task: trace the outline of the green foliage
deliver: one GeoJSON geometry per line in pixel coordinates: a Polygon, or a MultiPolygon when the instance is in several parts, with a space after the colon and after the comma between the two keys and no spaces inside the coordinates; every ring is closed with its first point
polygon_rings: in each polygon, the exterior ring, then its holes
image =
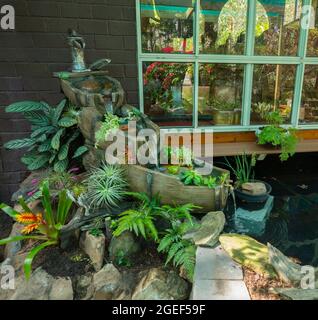
{"type": "Polygon", "coordinates": [[[226,165],[231,169],[234,174],[236,178],[236,183],[238,187],[245,183],[249,182],[254,179],[255,173],[253,168],[255,167],[257,159],[256,160],[256,155],[248,155],[244,154],[240,156],[235,156],[234,159],[235,165],[232,165],[228,159],[229,158],[225,158],[226,162],[226,165]]]}
{"type": "Polygon", "coordinates": [[[193,155],[192,150],[184,146],[180,147],[169,147],[171,146],[164,148],[164,152],[167,158],[169,164],[181,166],[192,166],[193,162],[193,155]]]}
{"type": "Polygon", "coordinates": [[[153,198],[149,198],[146,193],[141,193],[127,192],[126,195],[132,196],[140,202],[139,206],[135,209],[125,211],[119,215],[120,217],[117,221],[116,228],[114,232],[114,236],[120,236],[123,232],[128,231],[134,232],[137,236],[141,235],[144,239],[152,239],[156,241],[158,240],[158,232],[155,226],[154,221],[160,214],[159,207],[160,209],[160,200],[158,196],[153,198]]]}
{"type": "Polygon", "coordinates": [[[120,121],[119,117],[110,113],[107,113],[103,122],[100,128],[95,134],[95,141],[96,139],[95,146],[96,148],[103,142],[105,141],[110,133],[120,128],[120,121]]]}
{"type": "Polygon", "coordinates": [[[160,241],[158,248],[158,252],[163,252],[167,254],[166,264],[172,262],[175,267],[183,267],[189,279],[192,280],[194,275],[195,261],[196,247],[192,242],[183,239],[183,235],[194,226],[190,223],[181,223],[173,222],[170,229],[166,229],[164,237],[160,241]]]}
{"type": "Polygon", "coordinates": [[[25,233],[29,233],[36,230],[34,235],[29,236],[25,235],[7,238],[0,241],[0,245],[5,245],[8,243],[32,239],[44,242],[31,249],[24,262],[24,271],[27,279],[29,279],[31,274],[33,260],[40,251],[49,246],[58,244],[60,239],[60,230],[66,223],[70,213],[73,202],[68,196],[67,192],[65,189],[59,192],[57,207],[55,209],[52,205],[52,199],[49,188],[49,183],[45,182],[41,187],[42,199],[42,207],[44,208],[43,215],[38,213],[33,213],[26,203],[23,198],[19,198],[19,203],[26,212],[21,214],[3,203],[0,207],[4,212],[20,223],[27,224],[26,228],[31,228],[25,233]],[[23,221],[22,219],[24,215],[31,215],[33,219],[32,221],[23,221]]]}
{"type": "Polygon", "coordinates": [[[97,228],[93,228],[89,230],[89,234],[93,235],[94,237],[98,237],[102,236],[103,233],[101,229],[97,228]]]}
{"type": "Polygon", "coordinates": [[[116,254],[115,259],[115,261],[114,261],[116,265],[124,267],[131,267],[132,265],[132,263],[130,259],[128,258],[123,250],[119,250],[116,254]]]}
{"type": "Polygon", "coordinates": [[[186,185],[190,185],[201,186],[203,185],[203,179],[202,175],[201,175],[194,170],[187,170],[183,172],[182,172],[180,176],[181,181],[186,185]]]}
{"type": "Polygon", "coordinates": [[[6,112],[21,112],[24,116],[31,124],[32,133],[29,138],[26,138],[10,141],[5,144],[6,149],[14,149],[29,148],[21,160],[31,171],[49,167],[53,168],[55,171],[60,172],[67,170],[70,158],[84,154],[88,149],[83,146],[72,154],[73,150],[73,144],[77,145],[80,138],[80,133],[77,127],[77,111],[64,100],[55,107],[52,107],[44,102],[25,101],[12,104],[6,108],[6,112]]]}
{"type": "Polygon", "coordinates": [[[215,189],[218,185],[218,181],[217,177],[210,176],[203,179],[203,185],[204,185],[211,189],[215,189]]]}
{"type": "Polygon", "coordinates": [[[107,165],[105,162],[100,168],[96,168],[91,171],[86,179],[84,183],[87,189],[85,196],[85,198],[89,204],[93,207],[116,207],[124,197],[127,185],[124,176],[124,170],[121,166],[107,165]]]}
{"type": "Polygon", "coordinates": [[[270,104],[263,102],[259,102],[253,106],[253,111],[259,115],[261,119],[265,119],[269,112],[271,112],[273,110],[273,106],[270,104]]]}
{"type": "Polygon", "coordinates": [[[258,144],[270,144],[274,146],[280,146],[282,151],[280,157],[281,161],[286,161],[289,157],[295,155],[296,147],[298,140],[295,129],[293,128],[286,129],[280,126],[283,122],[283,119],[279,112],[275,111],[268,114],[266,118],[267,122],[271,124],[261,129],[261,131],[257,134],[258,140],[258,144]]]}
{"type": "Polygon", "coordinates": [[[172,206],[168,205],[164,205],[161,207],[159,209],[161,216],[164,218],[168,221],[177,221],[181,220],[186,219],[192,224],[193,222],[192,215],[191,217],[191,212],[196,209],[200,209],[200,207],[192,204],[186,204],[182,205],[176,205],[172,206]]]}

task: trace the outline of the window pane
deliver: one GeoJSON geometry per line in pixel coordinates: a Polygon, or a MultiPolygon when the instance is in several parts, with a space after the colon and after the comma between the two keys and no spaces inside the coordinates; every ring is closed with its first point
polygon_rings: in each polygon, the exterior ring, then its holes
{"type": "Polygon", "coordinates": [[[299,121],[302,123],[318,123],[318,66],[314,65],[307,65],[305,68],[304,82],[303,84],[302,101],[300,110],[299,121]]]}
{"type": "Polygon", "coordinates": [[[254,72],[252,96],[252,103],[251,124],[255,124],[266,123],[265,117],[270,111],[279,110],[285,119],[285,123],[289,123],[290,121],[295,79],[296,67],[295,65],[265,65],[254,65],[254,72]]]}
{"type": "Polygon", "coordinates": [[[199,90],[199,100],[198,104],[199,112],[199,126],[220,125],[241,125],[241,110],[242,102],[243,80],[244,69],[243,65],[227,64],[200,64],[199,90]]]}
{"type": "Polygon", "coordinates": [[[148,62],[144,64],[144,107],[145,113],[155,122],[161,126],[192,126],[193,112],[193,87],[191,78],[191,74],[193,74],[193,65],[185,63],[148,62]]]}
{"type": "Polygon", "coordinates": [[[257,14],[255,34],[255,55],[274,56],[296,56],[297,54],[300,26],[300,20],[302,1],[300,0],[259,0],[257,3],[257,14]]]}
{"type": "Polygon", "coordinates": [[[193,53],[193,38],[194,2],[191,0],[181,0],[177,1],[161,0],[141,0],[140,11],[141,9],[141,27],[142,51],[147,53],[193,53]]]}
{"type": "Polygon", "coordinates": [[[313,10],[311,13],[310,18],[311,16],[310,22],[308,38],[307,52],[307,56],[313,56],[317,57],[318,55],[318,2],[317,0],[313,0],[311,10],[313,10]]]}
{"type": "Polygon", "coordinates": [[[201,0],[200,25],[200,33],[199,37],[200,41],[200,51],[204,53],[221,54],[237,54],[239,55],[244,54],[246,30],[247,4],[248,0],[221,0],[219,1],[201,0]]]}

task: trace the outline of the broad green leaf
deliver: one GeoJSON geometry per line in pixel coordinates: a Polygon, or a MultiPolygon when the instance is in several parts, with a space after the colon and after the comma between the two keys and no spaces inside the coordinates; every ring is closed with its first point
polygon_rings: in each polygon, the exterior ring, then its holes
{"type": "Polygon", "coordinates": [[[32,171],[37,170],[41,168],[46,166],[48,164],[49,160],[49,155],[47,154],[42,154],[44,155],[40,155],[36,157],[35,157],[34,161],[28,165],[28,169],[32,171]]]}
{"type": "Polygon", "coordinates": [[[69,117],[65,117],[60,120],[59,119],[58,125],[62,127],[67,128],[71,127],[77,124],[77,120],[74,118],[69,117]]]}
{"type": "Polygon", "coordinates": [[[41,111],[31,111],[33,112],[28,112],[24,113],[24,117],[34,126],[42,127],[51,125],[50,124],[50,119],[41,111]]]}
{"type": "Polygon", "coordinates": [[[51,201],[52,201],[49,189],[49,183],[48,181],[44,181],[41,187],[42,195],[43,195],[42,202],[44,209],[44,218],[46,222],[47,222],[49,226],[53,226],[55,224],[54,219],[53,210],[51,205],[51,201]]]}
{"type": "Polygon", "coordinates": [[[82,146],[78,148],[75,152],[73,156],[73,158],[75,158],[79,157],[88,151],[88,147],[84,146],[82,146]]]}
{"type": "Polygon", "coordinates": [[[36,142],[32,139],[28,138],[23,138],[25,139],[19,139],[10,141],[4,144],[4,147],[8,149],[19,149],[29,147],[34,145],[35,143],[36,142]]]}
{"type": "Polygon", "coordinates": [[[21,241],[30,239],[39,240],[46,240],[46,238],[41,236],[13,236],[15,237],[10,237],[0,240],[0,245],[5,245],[9,243],[21,241]]]}
{"type": "Polygon", "coordinates": [[[16,215],[17,215],[20,213],[18,212],[11,207],[3,203],[1,204],[0,205],[0,209],[4,212],[9,216],[14,219],[15,219],[16,215]]]}
{"type": "Polygon", "coordinates": [[[10,105],[6,108],[6,112],[26,112],[42,110],[44,108],[41,102],[31,101],[23,101],[15,103],[14,103],[10,105]]]}
{"type": "Polygon", "coordinates": [[[51,140],[47,140],[45,141],[38,147],[38,151],[41,152],[46,152],[50,150],[51,150],[52,146],[51,145],[51,140]]]}
{"type": "Polygon", "coordinates": [[[59,172],[61,173],[67,170],[68,166],[68,159],[65,159],[61,161],[56,161],[54,164],[54,170],[55,172],[59,172]]]}
{"type": "Polygon", "coordinates": [[[58,154],[58,158],[60,161],[65,160],[68,156],[69,148],[69,144],[65,144],[62,146],[61,147],[58,154]]]}
{"type": "Polygon", "coordinates": [[[52,139],[51,144],[52,148],[56,150],[59,150],[60,146],[60,140],[62,135],[64,134],[65,130],[66,129],[60,129],[54,136],[52,139]]]}
{"type": "Polygon", "coordinates": [[[28,280],[30,279],[32,267],[32,263],[35,257],[38,253],[44,249],[49,246],[55,245],[58,243],[55,241],[48,241],[46,242],[41,244],[31,250],[28,254],[24,262],[24,270],[27,281],[28,280]]]}
{"type": "Polygon", "coordinates": [[[64,99],[57,105],[53,112],[52,117],[52,124],[55,126],[57,126],[61,116],[63,112],[66,105],[66,100],[64,99]]]}
{"type": "Polygon", "coordinates": [[[18,201],[21,206],[25,212],[30,213],[34,212],[29,208],[29,207],[22,196],[20,197],[19,197],[18,201]]]}
{"type": "Polygon", "coordinates": [[[41,127],[35,130],[31,133],[31,138],[34,138],[40,135],[45,134],[50,134],[54,132],[55,131],[54,127],[50,126],[43,126],[45,127],[41,127]]]}

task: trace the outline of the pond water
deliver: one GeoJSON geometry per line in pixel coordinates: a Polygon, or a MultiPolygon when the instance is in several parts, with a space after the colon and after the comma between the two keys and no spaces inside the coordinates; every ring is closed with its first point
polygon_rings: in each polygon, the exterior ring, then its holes
{"type": "MultiPolygon", "coordinates": [[[[257,162],[255,170],[255,179],[261,180],[269,183],[272,187],[271,195],[274,195],[274,207],[267,222],[265,232],[262,236],[256,239],[265,244],[268,242],[275,246],[288,256],[298,258],[302,264],[307,264],[318,266],[318,173],[317,169],[318,157],[318,153],[297,153],[287,161],[282,163],[277,155],[269,155],[262,161],[257,162]]],[[[233,220],[234,206],[231,198],[226,212],[228,224],[225,231],[228,232],[235,232],[233,220]]],[[[218,158],[214,160],[219,164],[224,163],[224,158],[218,158]]]]}

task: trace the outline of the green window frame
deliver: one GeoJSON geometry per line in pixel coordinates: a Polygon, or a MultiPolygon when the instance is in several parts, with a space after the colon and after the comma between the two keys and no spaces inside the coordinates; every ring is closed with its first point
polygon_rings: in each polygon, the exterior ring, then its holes
{"type": "MultiPolygon", "coordinates": [[[[188,54],[142,53],[141,30],[141,23],[140,0],[136,0],[137,37],[139,92],[140,110],[144,113],[143,67],[143,63],[156,61],[165,62],[185,62],[194,64],[194,90],[193,113],[193,125],[192,129],[203,129],[207,131],[211,129],[215,132],[228,132],[251,131],[257,130],[261,125],[251,125],[250,122],[254,65],[259,64],[267,64],[296,65],[296,72],[293,101],[291,115],[291,123],[283,126],[288,127],[295,127],[298,129],[318,129],[318,124],[299,124],[299,117],[305,69],[306,65],[318,65],[318,57],[306,57],[309,28],[304,28],[300,27],[298,50],[297,56],[260,56],[254,54],[255,25],[256,17],[256,0],[248,0],[247,25],[246,34],[245,55],[199,54],[199,38],[200,20],[199,22],[201,0],[193,0],[195,4],[194,45],[194,54],[188,54]],[[204,127],[198,125],[198,97],[199,75],[199,64],[202,63],[245,64],[243,87],[243,96],[241,125],[223,126],[212,126],[204,127]]],[[[303,0],[303,6],[311,6],[313,0],[303,0]]],[[[307,13],[302,9],[301,18],[307,13]]],[[[167,131],[176,129],[161,127],[167,131]]]]}

